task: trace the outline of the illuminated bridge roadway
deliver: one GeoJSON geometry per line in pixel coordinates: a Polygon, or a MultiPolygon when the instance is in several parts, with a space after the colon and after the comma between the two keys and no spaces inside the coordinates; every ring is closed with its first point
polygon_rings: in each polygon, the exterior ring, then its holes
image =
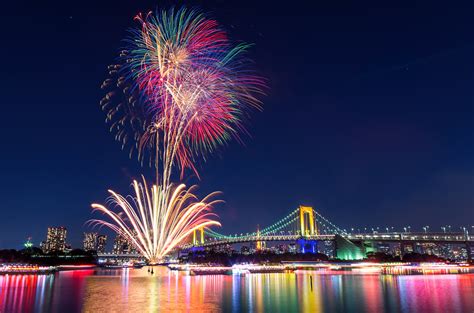
{"type": "Polygon", "coordinates": [[[282,219],[267,227],[252,233],[236,235],[223,235],[209,229],[201,229],[194,232],[192,242],[181,246],[181,250],[187,250],[245,243],[255,243],[258,250],[264,242],[276,241],[287,242],[295,242],[301,247],[309,244],[313,250],[319,241],[331,241],[335,243],[336,256],[340,258],[344,255],[359,256],[355,258],[363,258],[366,254],[367,248],[376,243],[400,243],[401,251],[405,251],[405,246],[417,243],[462,244],[466,247],[469,259],[471,259],[471,247],[474,243],[474,236],[469,235],[467,231],[460,233],[445,232],[441,233],[424,232],[420,233],[412,232],[394,232],[386,233],[376,232],[363,234],[359,233],[350,233],[338,227],[311,207],[301,206],[282,219]]]}
{"type": "MultiPolygon", "coordinates": [[[[439,243],[461,243],[470,242],[474,244],[474,236],[466,236],[461,233],[454,233],[448,234],[444,233],[440,234],[418,233],[377,233],[375,234],[344,234],[340,236],[351,241],[357,241],[392,242],[405,242],[410,243],[414,242],[439,243]]],[[[195,246],[198,247],[209,247],[230,244],[246,243],[262,241],[297,241],[301,239],[308,240],[325,241],[334,240],[337,234],[329,235],[314,235],[302,236],[298,234],[294,235],[272,235],[252,236],[229,238],[222,239],[214,238],[209,238],[203,242],[199,243],[184,245],[183,248],[195,246]]]]}

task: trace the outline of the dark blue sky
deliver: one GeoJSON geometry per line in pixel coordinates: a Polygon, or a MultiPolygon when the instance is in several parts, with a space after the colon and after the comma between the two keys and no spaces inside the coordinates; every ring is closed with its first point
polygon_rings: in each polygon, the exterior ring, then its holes
{"type": "MultiPolygon", "coordinates": [[[[302,204],[312,205],[341,227],[373,226],[474,225],[474,118],[473,111],[474,61],[474,2],[398,1],[386,8],[381,1],[368,4],[327,1],[317,3],[225,0],[221,1],[185,2],[210,12],[229,32],[232,39],[256,43],[251,53],[258,71],[269,80],[268,96],[264,98],[265,112],[254,114],[244,146],[235,142],[199,166],[202,180],[190,179],[200,185],[200,195],[220,189],[227,204],[216,208],[226,233],[252,231],[258,223],[263,226],[302,204]]],[[[30,234],[36,244],[45,238],[47,226],[63,225],[69,228],[69,240],[77,247],[86,228],[83,223],[91,217],[90,202],[104,202],[108,188],[128,194],[130,180],[143,172],[151,176],[149,168],[142,169],[122,151],[108,131],[98,103],[102,95],[100,84],[106,76],[106,66],[112,63],[135,13],[170,4],[165,1],[56,1],[32,1],[13,6],[2,4],[0,24],[2,84],[1,162],[0,247],[18,247],[30,234]]]]}

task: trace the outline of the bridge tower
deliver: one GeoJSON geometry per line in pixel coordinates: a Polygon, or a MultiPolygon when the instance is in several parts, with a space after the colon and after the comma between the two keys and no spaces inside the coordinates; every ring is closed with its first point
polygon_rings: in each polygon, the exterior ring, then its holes
{"type": "Polygon", "coordinates": [[[299,207],[300,213],[300,228],[301,234],[303,237],[307,237],[311,236],[316,235],[319,233],[316,225],[313,210],[313,208],[308,206],[301,206],[299,207]],[[306,223],[306,219],[305,218],[307,215],[307,219],[308,223],[306,223]]]}
{"type": "Polygon", "coordinates": [[[316,222],[313,208],[308,206],[299,206],[300,216],[300,228],[301,238],[296,241],[299,246],[300,252],[303,253],[309,252],[312,253],[317,253],[318,249],[317,248],[317,244],[318,244],[317,240],[312,239],[309,237],[319,234],[316,222]]]}
{"type": "Polygon", "coordinates": [[[193,232],[193,245],[195,245],[195,246],[200,244],[204,244],[204,228],[202,227],[198,229],[195,229],[193,232]],[[198,238],[198,230],[200,235],[199,241],[198,238]]]}
{"type": "MultiPolygon", "coordinates": [[[[256,245],[256,250],[258,251],[262,250],[263,246],[263,242],[257,240],[256,245]]],[[[257,231],[256,235],[257,239],[260,238],[260,234],[259,225],[257,225],[257,231]]]]}

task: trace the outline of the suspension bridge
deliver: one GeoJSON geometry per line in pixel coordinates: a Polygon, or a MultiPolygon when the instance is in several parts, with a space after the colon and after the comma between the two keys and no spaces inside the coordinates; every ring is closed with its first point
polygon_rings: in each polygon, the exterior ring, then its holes
{"type": "Polygon", "coordinates": [[[210,229],[199,229],[194,231],[192,242],[182,245],[180,249],[185,250],[209,248],[235,244],[254,243],[257,250],[261,249],[265,242],[286,242],[295,243],[299,248],[299,252],[317,252],[318,242],[332,242],[334,246],[334,257],[341,259],[361,259],[367,256],[367,252],[373,251],[374,243],[396,243],[400,245],[401,256],[403,256],[406,247],[411,245],[412,249],[416,243],[459,244],[465,245],[467,251],[468,259],[471,259],[471,247],[474,242],[474,236],[470,236],[467,231],[456,233],[401,232],[392,232],[382,233],[374,231],[370,233],[352,233],[340,228],[311,207],[301,206],[276,222],[264,228],[251,233],[228,235],[221,234],[210,229]]]}

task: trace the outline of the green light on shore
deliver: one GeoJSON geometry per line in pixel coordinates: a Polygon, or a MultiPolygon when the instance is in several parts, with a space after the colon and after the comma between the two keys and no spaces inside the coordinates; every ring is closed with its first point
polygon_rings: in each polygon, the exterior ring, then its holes
{"type": "Polygon", "coordinates": [[[28,241],[24,243],[24,247],[27,248],[31,248],[33,246],[33,242],[32,244],[28,239],[28,241]]]}

